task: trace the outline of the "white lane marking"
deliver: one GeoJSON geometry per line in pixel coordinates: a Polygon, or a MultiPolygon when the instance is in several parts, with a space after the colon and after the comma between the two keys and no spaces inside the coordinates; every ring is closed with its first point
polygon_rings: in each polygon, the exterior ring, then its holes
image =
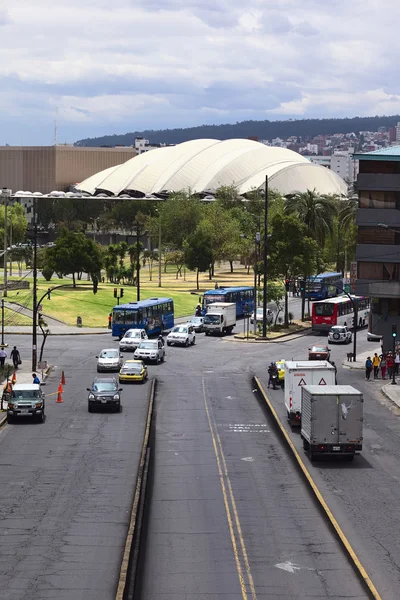
{"type": "Polygon", "coordinates": [[[250,456],[248,457],[244,457],[240,460],[244,461],[249,462],[254,462],[254,458],[250,456]]]}
{"type": "Polygon", "coordinates": [[[279,563],[274,566],[278,568],[291,573],[294,573],[302,568],[295,564],[290,561],[286,561],[285,563],[279,563]]]}

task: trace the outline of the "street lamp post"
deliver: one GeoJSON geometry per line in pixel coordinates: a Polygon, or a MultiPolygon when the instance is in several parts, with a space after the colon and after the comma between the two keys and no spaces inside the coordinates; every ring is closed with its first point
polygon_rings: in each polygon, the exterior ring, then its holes
{"type": "Polygon", "coordinates": [[[134,224],[136,228],[136,260],[137,290],[137,301],[140,301],[140,245],[139,247],[140,241],[140,226],[141,224],[136,220],[134,224]]]}
{"type": "Polygon", "coordinates": [[[267,337],[267,271],[268,263],[267,246],[268,232],[267,234],[268,226],[268,176],[266,176],[265,181],[265,195],[264,218],[264,237],[263,260],[263,273],[264,277],[263,288],[263,325],[262,327],[263,337],[267,337]]]}
{"type": "Polygon", "coordinates": [[[161,220],[161,216],[159,212],[159,228],[158,235],[159,233],[158,242],[158,287],[162,288],[162,260],[161,249],[162,237],[161,220]]]}
{"type": "Polygon", "coordinates": [[[8,202],[11,195],[11,190],[6,188],[2,188],[2,192],[1,195],[4,202],[4,253],[3,257],[4,263],[4,280],[3,297],[7,297],[7,271],[8,267],[7,262],[7,249],[8,245],[7,240],[7,229],[8,225],[7,220],[7,214],[8,202]]]}
{"type": "Polygon", "coordinates": [[[37,314],[38,310],[37,301],[37,204],[37,200],[35,197],[33,200],[33,222],[34,226],[33,253],[33,311],[32,334],[32,371],[35,372],[37,365],[37,314]]]}

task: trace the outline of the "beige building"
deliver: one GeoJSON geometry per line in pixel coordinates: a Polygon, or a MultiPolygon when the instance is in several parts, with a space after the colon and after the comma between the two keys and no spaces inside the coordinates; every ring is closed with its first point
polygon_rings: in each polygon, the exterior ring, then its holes
{"type": "Polygon", "coordinates": [[[6,187],[14,192],[21,191],[39,192],[45,194],[54,191],[67,191],[70,186],[81,182],[94,174],[107,168],[121,164],[134,157],[137,153],[135,149],[126,147],[107,148],[77,147],[65,145],[60,146],[28,147],[0,146],[0,188],[6,187]]]}

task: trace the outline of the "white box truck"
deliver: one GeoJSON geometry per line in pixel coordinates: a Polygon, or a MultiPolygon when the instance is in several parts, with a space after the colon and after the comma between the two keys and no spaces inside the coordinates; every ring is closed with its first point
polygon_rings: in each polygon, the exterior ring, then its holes
{"type": "Polygon", "coordinates": [[[363,429],[363,394],[352,386],[344,385],[330,385],[324,386],[311,385],[302,387],[301,432],[304,448],[312,461],[316,454],[337,455],[346,456],[348,460],[352,460],[356,451],[362,451],[363,429]]]}
{"type": "Polygon", "coordinates": [[[335,385],[335,368],[327,361],[285,361],[285,405],[289,421],[292,426],[300,426],[301,416],[301,391],[303,386],[308,385],[335,385]]]}
{"type": "Polygon", "coordinates": [[[236,304],[234,303],[215,302],[207,306],[207,313],[205,314],[203,323],[204,329],[206,335],[217,333],[221,335],[228,333],[231,333],[236,324],[236,304]]]}

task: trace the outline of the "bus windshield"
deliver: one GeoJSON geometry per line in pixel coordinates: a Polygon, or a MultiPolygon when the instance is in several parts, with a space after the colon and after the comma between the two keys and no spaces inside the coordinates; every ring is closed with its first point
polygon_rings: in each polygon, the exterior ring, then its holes
{"type": "Polygon", "coordinates": [[[314,306],[314,311],[316,316],[332,316],[334,313],[334,305],[329,303],[315,303],[314,306]]]}

